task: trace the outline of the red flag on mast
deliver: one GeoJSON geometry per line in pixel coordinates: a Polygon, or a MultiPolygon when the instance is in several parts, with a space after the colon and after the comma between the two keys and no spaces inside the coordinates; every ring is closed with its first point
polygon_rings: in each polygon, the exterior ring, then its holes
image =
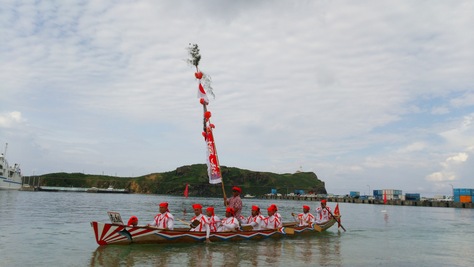
{"type": "MultiPolygon", "coordinates": [[[[340,213],[338,204],[336,204],[336,206],[334,210],[334,216],[341,216],[340,215],[340,213]]],[[[340,217],[339,217],[338,224],[338,228],[342,227],[341,226],[341,221],[340,217]]]]}
{"type": "Polygon", "coordinates": [[[195,77],[198,81],[198,97],[203,108],[203,130],[202,134],[205,140],[207,148],[207,161],[209,180],[210,184],[215,184],[222,183],[222,176],[219,164],[213,133],[213,129],[215,126],[210,122],[211,112],[207,110],[207,106],[209,103],[208,93],[214,96],[211,84],[211,77],[200,71],[198,67],[201,57],[198,46],[197,44],[190,44],[188,51],[191,58],[186,61],[190,64],[196,67],[195,77]]]}

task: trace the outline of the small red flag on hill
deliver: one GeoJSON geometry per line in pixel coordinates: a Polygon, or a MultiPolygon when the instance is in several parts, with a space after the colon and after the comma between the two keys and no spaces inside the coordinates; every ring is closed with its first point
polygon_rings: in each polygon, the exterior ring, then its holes
{"type": "Polygon", "coordinates": [[[185,198],[188,198],[188,185],[187,183],[184,191],[184,194],[185,198]]]}

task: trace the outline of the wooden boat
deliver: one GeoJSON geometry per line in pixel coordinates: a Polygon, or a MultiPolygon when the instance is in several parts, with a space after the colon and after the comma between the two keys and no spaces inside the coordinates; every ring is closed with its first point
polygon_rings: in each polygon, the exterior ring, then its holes
{"type": "MultiPolygon", "coordinates": [[[[140,226],[129,226],[113,223],[107,223],[92,221],[91,225],[94,231],[96,242],[101,246],[113,244],[116,245],[141,244],[179,243],[203,243],[206,239],[206,232],[190,232],[188,228],[176,228],[172,230],[159,229],[154,227],[140,226]]],[[[316,224],[312,227],[302,227],[296,226],[294,222],[284,223],[284,226],[278,229],[271,229],[254,231],[216,232],[210,234],[210,242],[253,240],[260,240],[270,238],[280,238],[284,237],[315,234],[328,229],[336,223],[336,219],[332,219],[324,224],[316,224]]]]}

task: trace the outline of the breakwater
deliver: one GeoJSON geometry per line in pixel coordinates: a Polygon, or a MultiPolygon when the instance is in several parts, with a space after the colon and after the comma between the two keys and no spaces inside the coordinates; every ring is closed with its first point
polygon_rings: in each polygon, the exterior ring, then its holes
{"type": "Polygon", "coordinates": [[[36,191],[57,192],[77,192],[98,193],[128,193],[130,192],[126,189],[120,189],[108,188],[106,189],[98,188],[92,187],[94,188],[69,187],[64,187],[42,186],[36,186],[38,187],[30,186],[24,186],[19,190],[24,191],[36,191]]]}
{"type": "MultiPolygon", "coordinates": [[[[384,204],[384,200],[372,199],[374,200],[366,199],[361,199],[342,197],[344,198],[332,197],[324,198],[329,202],[346,203],[365,204],[387,205],[409,206],[432,207],[460,208],[474,208],[474,203],[464,203],[449,201],[427,200],[420,200],[416,201],[412,200],[387,200],[386,204],[384,204]]],[[[266,195],[262,197],[265,199],[281,199],[285,200],[306,201],[320,201],[322,198],[314,196],[287,196],[283,195],[279,196],[274,195],[270,196],[266,195]]]]}

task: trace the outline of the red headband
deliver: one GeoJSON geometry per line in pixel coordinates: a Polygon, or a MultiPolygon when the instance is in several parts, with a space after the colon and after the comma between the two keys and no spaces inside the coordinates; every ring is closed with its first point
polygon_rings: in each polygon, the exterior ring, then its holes
{"type": "Polygon", "coordinates": [[[235,212],[233,208],[229,207],[227,207],[226,212],[230,212],[233,216],[234,215],[234,211],[235,212]]]}
{"type": "Polygon", "coordinates": [[[212,213],[213,216],[214,214],[214,207],[209,207],[206,209],[207,211],[212,213]]]}
{"type": "Polygon", "coordinates": [[[241,188],[240,188],[236,186],[235,185],[232,189],[232,191],[236,191],[240,193],[242,192],[241,188]]]}
{"type": "Polygon", "coordinates": [[[131,216],[127,224],[127,225],[131,225],[135,223],[138,223],[138,218],[135,216],[131,216]]]}
{"type": "Polygon", "coordinates": [[[270,211],[275,211],[276,213],[277,209],[275,205],[270,205],[267,210],[270,211]]]}

